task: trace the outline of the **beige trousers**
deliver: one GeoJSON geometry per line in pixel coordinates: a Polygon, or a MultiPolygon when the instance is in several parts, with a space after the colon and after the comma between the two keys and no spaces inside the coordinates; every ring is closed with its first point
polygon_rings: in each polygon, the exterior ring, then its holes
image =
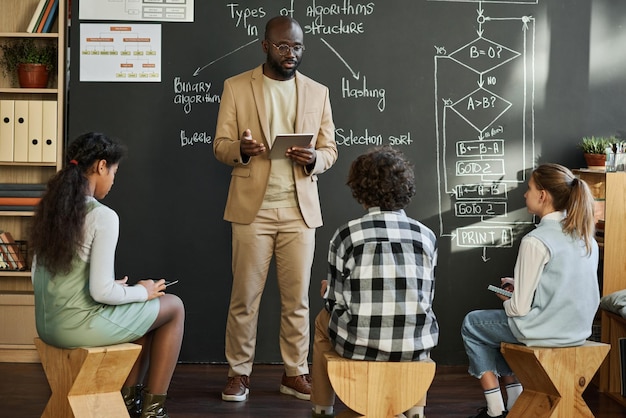
{"type": "Polygon", "coordinates": [[[290,376],[308,374],[309,328],[309,300],[308,295],[315,244],[315,229],[308,228],[304,222],[298,208],[264,209],[259,211],[254,221],[248,225],[232,223],[232,263],[233,281],[226,329],[225,354],[230,367],[228,376],[251,375],[255,352],[259,306],[266,281],[271,258],[275,256],[277,280],[281,303],[281,318],[279,343],[286,374],[290,376]]]}

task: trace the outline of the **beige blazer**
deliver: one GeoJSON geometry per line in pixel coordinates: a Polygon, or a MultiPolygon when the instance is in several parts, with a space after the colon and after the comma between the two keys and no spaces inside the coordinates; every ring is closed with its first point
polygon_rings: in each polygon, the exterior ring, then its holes
{"type": "MultiPolygon", "coordinates": [[[[224,217],[228,221],[247,225],[253,221],[262,203],[268,182],[272,162],[268,157],[270,148],[267,140],[269,130],[263,90],[263,75],[262,66],[230,78],[225,81],[218,115],[216,131],[213,147],[216,158],[223,163],[232,166],[231,179],[224,217]],[[253,157],[244,165],[240,151],[240,140],[242,133],[249,128],[254,139],[264,143],[267,151],[261,155],[253,157]]],[[[301,166],[294,164],[294,177],[298,203],[304,220],[308,227],[315,228],[323,225],[317,185],[317,174],[324,172],[334,164],[337,158],[337,149],[328,88],[298,72],[295,77],[297,90],[297,105],[295,125],[295,133],[315,132],[313,140],[317,155],[314,169],[308,172],[301,166]]]]}

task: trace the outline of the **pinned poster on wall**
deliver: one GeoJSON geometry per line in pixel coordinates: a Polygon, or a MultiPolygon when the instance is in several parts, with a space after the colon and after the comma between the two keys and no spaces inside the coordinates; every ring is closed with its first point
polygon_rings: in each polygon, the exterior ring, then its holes
{"type": "Polygon", "coordinates": [[[80,71],[80,81],[121,82],[161,82],[161,24],[81,24],[80,71]]]}
{"type": "Polygon", "coordinates": [[[81,0],[81,5],[79,13],[79,19],[84,20],[114,20],[153,21],[194,22],[194,0],[161,1],[157,2],[153,0],[81,0]]]}

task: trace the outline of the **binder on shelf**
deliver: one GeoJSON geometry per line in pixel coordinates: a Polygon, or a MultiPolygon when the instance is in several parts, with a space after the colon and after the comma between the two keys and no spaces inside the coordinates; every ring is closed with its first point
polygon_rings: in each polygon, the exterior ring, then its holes
{"type": "Polygon", "coordinates": [[[27,162],[28,160],[28,104],[28,100],[16,100],[14,103],[14,149],[13,160],[16,162],[27,162]]]}
{"type": "Polygon", "coordinates": [[[44,9],[46,5],[49,0],[40,0],[27,27],[26,32],[35,33],[38,26],[38,24],[41,20],[44,9]]]}
{"type": "Polygon", "coordinates": [[[0,100],[0,161],[5,162],[13,162],[14,137],[14,100],[0,100]]]}
{"type": "Polygon", "coordinates": [[[47,17],[42,30],[42,33],[49,33],[55,20],[58,10],[58,6],[59,0],[54,0],[52,8],[50,12],[47,17]]]}
{"type": "Polygon", "coordinates": [[[43,101],[42,112],[42,162],[46,162],[55,163],[57,160],[57,101],[43,101]]]}
{"type": "Polygon", "coordinates": [[[43,129],[42,131],[43,113],[43,104],[41,100],[28,100],[28,107],[28,162],[42,162],[42,137],[43,129]]]}

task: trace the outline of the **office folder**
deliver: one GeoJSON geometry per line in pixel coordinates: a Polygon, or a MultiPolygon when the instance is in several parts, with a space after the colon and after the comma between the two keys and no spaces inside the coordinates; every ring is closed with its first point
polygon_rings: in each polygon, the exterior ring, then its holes
{"type": "Polygon", "coordinates": [[[28,105],[29,101],[25,100],[15,100],[14,105],[14,161],[19,162],[28,162],[28,105]]]}
{"type": "Polygon", "coordinates": [[[41,100],[29,100],[28,105],[28,162],[42,162],[42,133],[43,111],[43,105],[41,100]]]}
{"type": "Polygon", "coordinates": [[[43,102],[42,111],[43,116],[42,117],[42,162],[49,162],[53,163],[57,161],[57,101],[52,101],[48,100],[43,102]]]}
{"type": "Polygon", "coordinates": [[[14,135],[14,100],[0,100],[0,161],[5,162],[13,162],[14,135]]]}

